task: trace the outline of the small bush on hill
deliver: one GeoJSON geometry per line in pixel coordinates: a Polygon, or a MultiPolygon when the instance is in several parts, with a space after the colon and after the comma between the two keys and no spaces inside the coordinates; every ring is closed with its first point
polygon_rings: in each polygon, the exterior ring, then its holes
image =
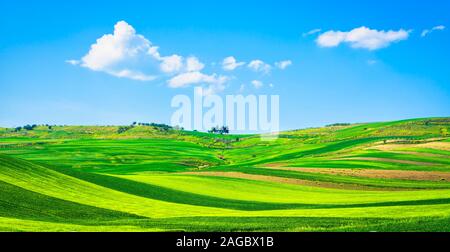
{"type": "Polygon", "coordinates": [[[27,125],[23,126],[23,129],[28,130],[32,130],[36,127],[38,126],[35,124],[31,125],[27,125]]]}
{"type": "Polygon", "coordinates": [[[212,127],[211,130],[208,131],[208,133],[221,134],[227,134],[229,133],[229,129],[228,126],[224,126],[220,127],[216,126],[218,127],[212,127]]]}
{"type": "Polygon", "coordinates": [[[154,127],[162,131],[167,131],[171,129],[173,129],[173,127],[166,124],[150,123],[138,123],[138,125],[145,126],[149,126],[154,127]]]}
{"type": "Polygon", "coordinates": [[[118,128],[117,133],[120,134],[125,132],[133,128],[132,124],[131,126],[122,126],[118,128]]]}
{"type": "Polygon", "coordinates": [[[326,125],[326,127],[341,126],[348,126],[352,124],[349,123],[336,123],[332,124],[326,125]]]}

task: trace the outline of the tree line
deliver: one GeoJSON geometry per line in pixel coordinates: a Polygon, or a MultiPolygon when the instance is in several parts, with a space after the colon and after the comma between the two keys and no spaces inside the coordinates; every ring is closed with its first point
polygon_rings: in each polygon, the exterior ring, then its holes
{"type": "Polygon", "coordinates": [[[221,126],[223,127],[215,126],[217,127],[212,127],[211,130],[208,130],[208,133],[219,134],[229,134],[229,127],[227,126],[221,126]]]}
{"type": "Polygon", "coordinates": [[[168,131],[173,129],[178,130],[183,130],[183,128],[175,127],[173,127],[169,125],[161,123],[147,123],[137,122],[133,122],[131,125],[127,126],[120,126],[117,131],[117,133],[121,134],[135,127],[136,125],[141,126],[145,126],[157,128],[159,130],[164,131],[168,131]]]}

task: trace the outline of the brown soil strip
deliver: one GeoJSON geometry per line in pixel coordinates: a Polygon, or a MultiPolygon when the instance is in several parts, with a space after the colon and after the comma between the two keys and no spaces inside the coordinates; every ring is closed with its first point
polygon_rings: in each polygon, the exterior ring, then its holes
{"type": "Polygon", "coordinates": [[[391,151],[403,148],[412,148],[418,146],[415,144],[381,144],[379,145],[371,146],[366,149],[374,149],[384,151],[391,151]]]}
{"type": "Polygon", "coordinates": [[[428,162],[421,162],[417,161],[403,160],[386,158],[366,157],[352,157],[350,158],[343,158],[340,160],[354,160],[373,161],[378,161],[394,163],[409,164],[414,165],[431,166],[435,166],[439,164],[428,162]]]}
{"type": "Polygon", "coordinates": [[[285,163],[267,163],[269,164],[264,164],[264,167],[275,168],[286,166],[289,164],[285,163]]]}
{"type": "Polygon", "coordinates": [[[404,154],[408,154],[420,156],[430,157],[445,158],[450,158],[448,157],[450,156],[441,154],[427,153],[422,152],[406,151],[392,151],[392,153],[404,154]]]}
{"type": "Polygon", "coordinates": [[[427,142],[429,143],[413,144],[397,144],[393,143],[381,144],[369,147],[369,149],[376,149],[384,151],[388,151],[405,148],[427,148],[441,150],[450,151],[450,142],[427,142]]]}
{"type": "Polygon", "coordinates": [[[450,151],[450,142],[428,142],[430,143],[421,144],[416,147],[426,148],[429,148],[441,150],[450,151]]]}
{"type": "Polygon", "coordinates": [[[236,178],[248,179],[253,180],[264,181],[281,183],[298,185],[336,189],[355,190],[361,190],[384,191],[393,191],[406,190],[408,189],[396,188],[381,188],[369,187],[360,185],[352,184],[336,183],[316,181],[305,180],[299,179],[270,176],[263,175],[249,174],[238,172],[183,172],[182,174],[200,175],[207,176],[214,176],[236,178]]]}
{"type": "Polygon", "coordinates": [[[450,172],[421,171],[392,170],[361,169],[353,169],[331,168],[313,168],[291,167],[280,167],[276,169],[306,172],[326,174],[347,176],[362,177],[372,178],[393,179],[415,180],[436,181],[450,181],[450,172]]]}

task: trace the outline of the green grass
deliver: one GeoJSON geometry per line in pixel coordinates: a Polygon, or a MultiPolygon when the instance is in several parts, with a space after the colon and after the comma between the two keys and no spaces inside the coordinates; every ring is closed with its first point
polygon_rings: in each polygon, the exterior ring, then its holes
{"type": "Polygon", "coordinates": [[[0,216],[10,218],[14,218],[30,220],[45,221],[61,223],[83,224],[88,225],[88,224],[95,225],[96,222],[103,221],[112,221],[124,219],[144,219],[141,217],[123,212],[113,211],[69,201],[59,199],[24,189],[23,188],[0,181],[0,190],[2,193],[2,198],[0,202],[0,216]]]}
{"type": "Polygon", "coordinates": [[[411,180],[389,179],[367,178],[336,175],[325,174],[296,171],[259,168],[250,167],[242,168],[233,168],[222,167],[214,169],[217,171],[231,171],[240,172],[248,174],[272,176],[276,177],[289,178],[314,181],[338,183],[350,185],[358,185],[370,187],[374,189],[390,189],[388,188],[397,189],[450,189],[450,183],[443,181],[421,181],[411,180]]]}
{"type": "Polygon", "coordinates": [[[275,164],[291,167],[332,168],[438,172],[450,172],[449,136],[444,135],[450,128],[450,118],[426,118],[408,120],[315,128],[282,132],[278,140],[267,142],[261,141],[258,135],[232,135],[222,136],[199,132],[170,130],[162,131],[153,127],[137,126],[119,135],[117,126],[59,126],[51,129],[39,125],[35,130],[15,132],[11,129],[0,128],[0,231],[450,231],[450,181],[440,181],[361,177],[346,175],[313,173],[264,167],[275,164]],[[262,175],[275,180],[257,180],[246,178],[193,174],[184,172],[236,172],[231,174],[262,175]],[[282,178],[310,181],[310,185],[279,183],[282,178]],[[387,144],[396,144],[396,148],[380,151],[375,148],[387,144]],[[348,189],[324,188],[321,183],[336,184],[348,189]],[[439,148],[425,144],[439,141],[439,148]]]}
{"type": "Polygon", "coordinates": [[[426,153],[440,155],[445,156],[449,156],[450,158],[450,151],[444,150],[440,150],[425,148],[402,148],[401,150],[405,151],[409,151],[421,153],[426,153]]]}

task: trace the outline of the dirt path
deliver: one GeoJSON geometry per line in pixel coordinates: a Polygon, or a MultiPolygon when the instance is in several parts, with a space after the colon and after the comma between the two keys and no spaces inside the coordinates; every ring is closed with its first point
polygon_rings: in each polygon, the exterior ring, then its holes
{"type": "Polygon", "coordinates": [[[264,164],[264,167],[274,168],[283,167],[289,165],[286,163],[270,163],[268,164],[264,164]]]}
{"type": "Polygon", "coordinates": [[[421,144],[416,147],[428,148],[431,148],[441,150],[450,151],[450,142],[428,142],[430,143],[421,144]]]}
{"type": "Polygon", "coordinates": [[[392,153],[405,154],[421,156],[428,157],[446,158],[449,158],[449,156],[447,155],[438,154],[430,153],[421,152],[405,151],[392,151],[392,153]]]}
{"type": "MultiPolygon", "coordinates": [[[[353,169],[331,168],[312,168],[290,167],[279,167],[275,169],[285,170],[316,173],[336,175],[350,176],[361,177],[373,178],[394,179],[416,180],[433,181],[446,181],[450,182],[450,172],[421,171],[392,170],[361,169],[353,169]]],[[[268,167],[266,168],[274,169],[273,167],[268,167]]]]}
{"type": "Polygon", "coordinates": [[[390,151],[399,149],[410,148],[427,148],[441,150],[450,151],[450,142],[427,142],[429,143],[411,144],[398,144],[394,143],[380,144],[373,146],[368,147],[368,149],[376,149],[384,151],[390,151]]]}
{"type": "Polygon", "coordinates": [[[338,160],[354,160],[373,161],[378,161],[394,163],[407,164],[415,165],[428,166],[435,166],[439,164],[428,162],[423,162],[417,161],[405,160],[386,158],[366,157],[351,157],[349,158],[341,158],[338,160]]]}
{"type": "Polygon", "coordinates": [[[263,181],[282,183],[298,185],[318,187],[327,188],[337,189],[356,190],[361,190],[384,191],[395,191],[404,190],[406,189],[394,188],[378,188],[352,184],[336,183],[316,181],[305,180],[299,179],[270,176],[263,175],[249,174],[238,172],[183,172],[182,174],[200,175],[207,176],[216,176],[223,177],[238,178],[254,180],[263,181]]]}

